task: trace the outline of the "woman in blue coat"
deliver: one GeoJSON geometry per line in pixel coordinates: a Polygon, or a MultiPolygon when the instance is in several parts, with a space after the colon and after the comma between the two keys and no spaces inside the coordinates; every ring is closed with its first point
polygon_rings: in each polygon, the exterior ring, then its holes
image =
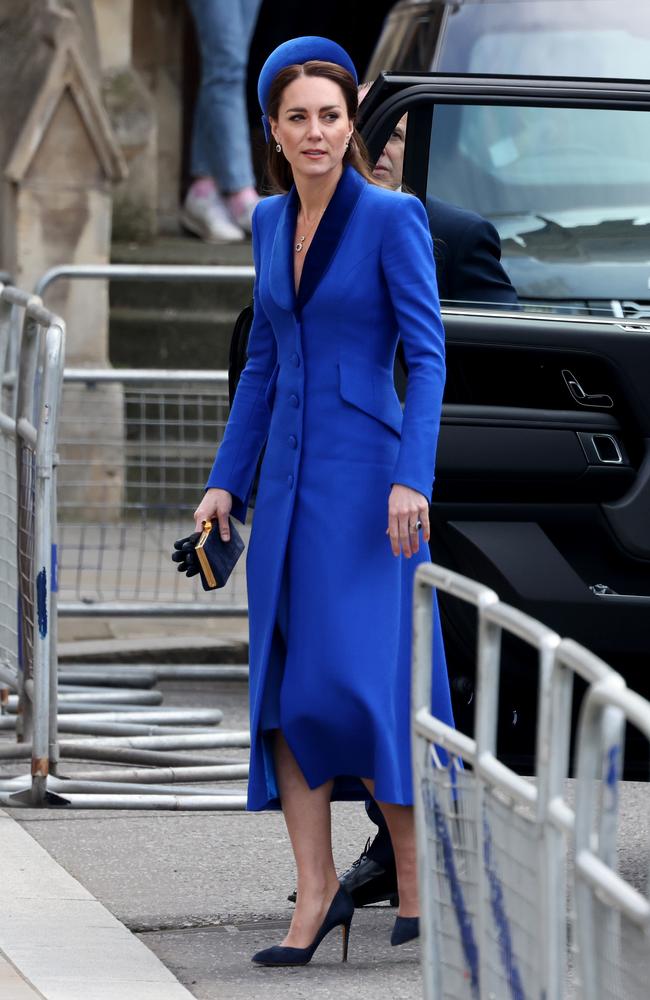
{"type": "MultiPolygon", "coordinates": [[[[344,926],[344,958],[354,903],[338,883],[331,850],[330,800],[366,798],[368,788],[382,807],[395,846],[400,902],[393,944],[416,935],[418,909],[409,726],[411,602],[416,565],[427,560],[428,516],[445,373],[444,348],[430,233],[425,209],[416,198],[374,183],[354,121],[357,108],[356,72],[345,50],[325,39],[303,38],[285,43],[272,53],[262,70],[258,91],[270,135],[269,170],[283,195],[267,198],[257,207],[252,225],[255,266],[254,315],[246,364],[196,522],[215,516],[226,539],[230,512],[243,523],[260,452],[265,445],[247,561],[250,631],[251,752],[248,809],[283,808],[297,864],[298,899],[286,941],[253,957],[262,964],[304,964],[332,926],[344,926]],[[401,337],[410,374],[403,413],[393,385],[393,361],[401,337]]],[[[433,710],[451,723],[447,673],[436,610],[433,710]]]]}

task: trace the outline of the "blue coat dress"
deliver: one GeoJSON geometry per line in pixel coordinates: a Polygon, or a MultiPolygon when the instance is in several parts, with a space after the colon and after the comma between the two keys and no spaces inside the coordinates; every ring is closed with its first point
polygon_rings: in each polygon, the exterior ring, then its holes
{"type": "MultiPolygon", "coordinates": [[[[425,544],[412,559],[393,556],[386,533],[389,492],[393,483],[405,484],[430,498],[445,376],[444,343],[427,213],[416,197],[370,185],[352,168],[346,167],[305,257],[298,295],[294,290],[293,250],[298,201],[296,191],[262,200],[254,215],[253,242],[256,277],[247,361],[207,486],[224,488],[233,495],[233,516],[244,521],[259,454],[266,443],[247,558],[250,635],[250,695],[251,749],[248,807],[254,810],[279,807],[269,731],[280,727],[310,787],[334,778],[333,799],[366,799],[360,777],[374,779],[376,799],[405,805],[413,802],[409,728],[412,577],[418,564],[429,559],[425,544]],[[403,413],[393,385],[393,360],[400,337],[410,369],[403,413]]],[[[435,601],[433,710],[446,722],[452,719],[444,651],[435,601]]]]}

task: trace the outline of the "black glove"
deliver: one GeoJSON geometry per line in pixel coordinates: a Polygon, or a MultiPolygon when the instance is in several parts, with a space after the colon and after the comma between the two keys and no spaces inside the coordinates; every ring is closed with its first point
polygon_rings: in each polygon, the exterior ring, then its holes
{"type": "Polygon", "coordinates": [[[195,547],[201,535],[201,532],[195,532],[190,535],[174,542],[174,551],[171,557],[174,562],[179,564],[177,568],[179,572],[184,573],[190,578],[198,574],[200,570],[198,558],[196,554],[195,547]]]}

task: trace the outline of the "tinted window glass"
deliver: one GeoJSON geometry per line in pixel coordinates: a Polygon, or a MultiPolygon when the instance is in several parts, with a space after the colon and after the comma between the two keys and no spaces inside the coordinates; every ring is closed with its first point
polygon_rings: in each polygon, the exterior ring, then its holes
{"type": "Polygon", "coordinates": [[[597,310],[650,312],[650,113],[606,110],[438,105],[433,113],[427,196],[469,211],[493,225],[500,237],[503,264],[522,302],[537,302],[549,307],[593,312],[597,310]]]}
{"type": "Polygon", "coordinates": [[[626,0],[548,0],[499,0],[488,3],[466,3],[456,8],[450,7],[445,29],[434,68],[451,72],[459,72],[626,78],[646,78],[650,61],[650,4],[626,0]]]}

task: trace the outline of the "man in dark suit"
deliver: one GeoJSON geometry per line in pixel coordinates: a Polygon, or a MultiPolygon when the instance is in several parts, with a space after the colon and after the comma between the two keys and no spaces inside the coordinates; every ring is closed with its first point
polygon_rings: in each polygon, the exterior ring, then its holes
{"type": "MultiPolygon", "coordinates": [[[[448,204],[434,197],[427,197],[426,208],[434,246],[439,295],[442,302],[458,304],[517,306],[517,295],[501,263],[501,247],[498,233],[492,224],[476,213],[448,204]]],[[[370,799],[366,804],[367,815],[379,829],[372,842],[368,841],[361,855],[338,879],[353,897],[356,907],[387,900],[397,905],[397,883],[394,857],[388,829],[376,801],[370,799]]],[[[376,178],[397,189],[401,187],[407,119],[405,115],[393,130],[373,170],[376,178]]],[[[360,89],[360,99],[364,97],[369,84],[360,89]]]]}
{"type": "MultiPolygon", "coordinates": [[[[499,236],[494,226],[477,213],[452,205],[432,196],[427,196],[426,206],[434,247],[439,296],[442,302],[461,304],[471,303],[477,305],[481,303],[507,305],[517,303],[517,295],[501,263],[501,248],[499,236]]],[[[396,189],[401,188],[407,120],[406,114],[394,128],[373,170],[375,178],[396,189]]],[[[359,90],[360,102],[365,97],[370,84],[364,84],[359,90]]]]}

